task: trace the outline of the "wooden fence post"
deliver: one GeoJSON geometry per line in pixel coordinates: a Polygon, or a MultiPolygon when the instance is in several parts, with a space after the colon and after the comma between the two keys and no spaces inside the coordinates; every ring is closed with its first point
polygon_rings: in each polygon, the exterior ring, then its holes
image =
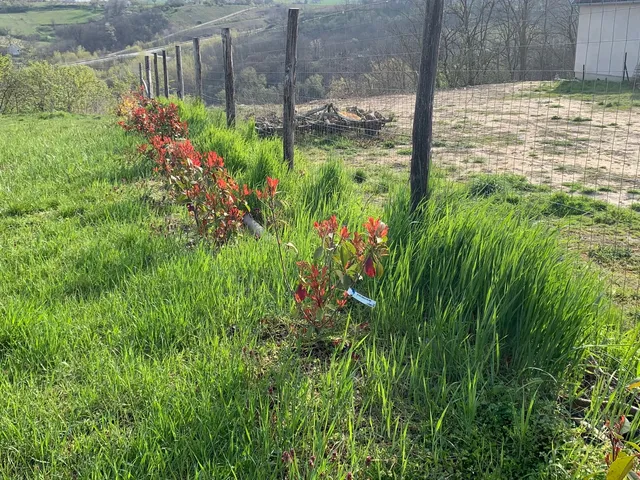
{"type": "Polygon", "coordinates": [[[169,81],[168,76],[167,59],[167,55],[166,50],[162,50],[163,75],[164,85],[164,95],[167,99],[169,96],[169,81]]]}
{"type": "Polygon", "coordinates": [[[412,152],[410,176],[411,198],[411,210],[415,210],[429,195],[429,180],[432,152],[433,114],[434,98],[437,73],[438,54],[443,18],[443,6],[444,0],[427,0],[422,41],[422,52],[412,134],[412,152]]]}
{"type": "Polygon", "coordinates": [[[284,157],[284,161],[288,164],[289,170],[293,170],[294,166],[295,107],[295,95],[297,48],[298,24],[299,8],[290,8],[288,12],[288,18],[286,44],[286,51],[284,85],[283,133],[284,157]]]}
{"type": "Polygon", "coordinates": [[[143,68],[142,63],[139,62],[138,67],[139,65],[139,85],[144,88],[145,96],[146,94],[146,86],[144,81],[143,72],[143,68]]]}
{"type": "Polygon", "coordinates": [[[235,126],[236,114],[236,108],[234,95],[235,91],[234,86],[233,56],[232,51],[232,40],[230,30],[229,28],[222,28],[222,40],[224,60],[225,91],[226,97],[226,107],[227,125],[230,127],[235,126]]]}
{"type": "Polygon", "coordinates": [[[159,74],[158,59],[158,55],[157,53],[153,53],[154,74],[155,76],[155,96],[158,97],[161,95],[160,90],[160,81],[159,74]]]}
{"type": "Polygon", "coordinates": [[[147,97],[149,98],[153,98],[153,96],[151,84],[151,73],[150,58],[147,54],[145,57],[145,73],[147,88],[147,97]]]}
{"type": "Polygon", "coordinates": [[[181,52],[181,48],[180,44],[175,46],[176,56],[176,62],[178,89],[177,93],[180,100],[184,99],[184,83],[182,65],[181,52]]]}
{"type": "Polygon", "coordinates": [[[195,72],[196,96],[198,100],[203,101],[203,93],[202,72],[202,68],[200,46],[200,39],[196,37],[197,38],[193,38],[194,53],[195,67],[195,72]]]}

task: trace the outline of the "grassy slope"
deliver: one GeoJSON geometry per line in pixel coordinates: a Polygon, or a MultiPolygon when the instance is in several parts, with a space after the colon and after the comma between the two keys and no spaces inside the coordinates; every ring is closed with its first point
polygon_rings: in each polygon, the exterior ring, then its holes
{"type": "MultiPolygon", "coordinates": [[[[587,274],[578,289],[571,282],[560,290],[575,301],[556,303],[553,291],[572,277],[571,264],[561,260],[553,238],[501,213],[494,217],[490,203],[449,208],[445,200],[435,200],[421,227],[409,231],[402,207],[386,212],[398,239],[414,236],[412,247],[392,254],[384,283],[363,285],[363,292],[381,300],[381,308],[371,312],[354,306],[350,322],[371,321],[371,335],[335,332],[334,337],[347,335],[353,346],[301,341],[286,334],[292,315],[278,267],[274,239],[240,241],[215,253],[193,243],[183,232],[185,213],[163,202],[161,192],[148,177],[150,167],[130,155],[137,141],[114,128],[114,118],[76,118],[1,117],[0,160],[0,245],[0,312],[0,472],[4,478],[196,478],[284,478],[343,478],[351,471],[359,478],[469,478],[515,478],[525,473],[537,478],[567,478],[593,471],[600,455],[599,446],[584,443],[544,373],[517,380],[505,365],[536,353],[508,351],[514,344],[507,342],[498,349],[496,333],[517,321],[541,323],[548,335],[555,330],[549,318],[574,318],[566,332],[581,334],[574,324],[595,325],[589,311],[599,288],[587,274]],[[513,304],[510,299],[526,282],[541,282],[530,303],[513,304]],[[297,461],[284,466],[281,453],[294,448],[297,461]],[[477,327],[485,340],[471,343],[469,332],[477,327]],[[486,268],[511,262],[521,270],[486,268]],[[482,325],[467,322],[477,315],[487,316],[482,325]],[[545,297],[550,301],[539,313],[535,304],[545,297]]],[[[291,205],[308,204],[290,213],[284,235],[307,257],[313,251],[311,221],[334,211],[353,225],[362,221],[364,207],[338,164],[320,169],[301,162],[305,175],[285,175],[282,187],[291,205]],[[331,198],[321,179],[339,180],[342,196],[331,198]]],[[[233,161],[262,162],[270,151],[279,156],[277,143],[257,146],[245,139],[253,154],[233,161]]],[[[240,137],[214,130],[199,140],[225,148],[240,137]]],[[[273,169],[266,164],[243,174],[257,183],[255,171],[273,169]]],[[[562,381],[565,397],[581,388],[562,381]]]]}
{"type": "Polygon", "coordinates": [[[247,5],[226,5],[222,6],[210,5],[186,5],[177,8],[170,13],[168,17],[171,24],[175,29],[187,28],[228,15],[241,10],[249,8],[247,5]]]}
{"type": "Polygon", "coordinates": [[[8,29],[12,35],[29,35],[37,33],[39,27],[46,27],[48,31],[53,22],[58,25],[65,24],[85,23],[100,15],[100,12],[95,12],[88,6],[79,6],[76,8],[55,8],[46,4],[39,4],[26,12],[14,13],[0,13],[0,28],[8,29]]]}

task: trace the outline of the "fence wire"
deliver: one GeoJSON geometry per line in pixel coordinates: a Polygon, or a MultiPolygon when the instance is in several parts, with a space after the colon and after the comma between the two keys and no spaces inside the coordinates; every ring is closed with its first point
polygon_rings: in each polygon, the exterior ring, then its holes
{"type": "MultiPolygon", "coordinates": [[[[504,195],[510,203],[542,202],[536,218],[557,225],[568,246],[598,265],[610,281],[612,295],[623,307],[626,318],[637,319],[640,294],[640,116],[640,4],[576,5],[566,18],[570,30],[565,37],[539,30],[535,40],[524,47],[507,35],[499,48],[471,42],[450,18],[443,34],[434,111],[434,163],[439,175],[452,185],[486,182],[485,196],[503,187],[504,175],[510,175],[504,195]],[[613,25],[605,25],[611,15],[613,25]]],[[[394,181],[405,181],[408,175],[417,75],[421,55],[420,38],[422,17],[419,9],[403,17],[393,16],[394,5],[382,2],[352,7],[338,7],[307,15],[303,8],[299,25],[296,94],[297,116],[324,108],[340,114],[377,115],[384,124],[371,130],[348,122],[339,128],[315,126],[299,133],[296,140],[301,147],[307,143],[333,145],[349,143],[350,148],[330,151],[355,169],[382,169],[397,173],[394,181]]],[[[287,9],[281,8],[273,13],[274,25],[260,26],[253,11],[236,17],[226,25],[232,28],[237,109],[239,118],[252,118],[278,126],[282,115],[287,9]]],[[[209,36],[201,40],[204,85],[203,100],[210,106],[224,107],[224,79],[219,25],[214,25],[209,36]]],[[[196,95],[192,42],[184,41],[182,49],[186,95],[196,95]]],[[[175,63],[170,61],[171,92],[175,92],[175,63]]],[[[167,49],[173,59],[173,47],[167,49]]]]}

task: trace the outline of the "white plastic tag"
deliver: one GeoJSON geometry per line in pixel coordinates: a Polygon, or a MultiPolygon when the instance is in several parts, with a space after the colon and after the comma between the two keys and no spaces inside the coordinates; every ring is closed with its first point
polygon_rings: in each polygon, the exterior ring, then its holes
{"type": "Polygon", "coordinates": [[[357,301],[373,309],[376,305],[376,301],[375,301],[364,296],[355,291],[351,288],[349,288],[346,293],[357,301]]]}

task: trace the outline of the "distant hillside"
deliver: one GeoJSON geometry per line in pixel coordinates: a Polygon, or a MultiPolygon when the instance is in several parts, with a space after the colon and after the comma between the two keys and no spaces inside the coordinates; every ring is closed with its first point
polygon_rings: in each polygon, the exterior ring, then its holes
{"type": "Polygon", "coordinates": [[[230,4],[201,3],[196,5],[183,0],[157,1],[145,0],[116,0],[102,1],[95,0],[88,2],[64,3],[42,2],[29,2],[7,5],[0,5],[0,43],[8,43],[8,39],[17,39],[36,50],[36,56],[47,57],[54,51],[72,51],[80,47],[91,52],[101,52],[106,53],[117,50],[139,43],[150,42],[156,37],[196,27],[201,24],[245,9],[249,6],[234,2],[230,4]]]}

